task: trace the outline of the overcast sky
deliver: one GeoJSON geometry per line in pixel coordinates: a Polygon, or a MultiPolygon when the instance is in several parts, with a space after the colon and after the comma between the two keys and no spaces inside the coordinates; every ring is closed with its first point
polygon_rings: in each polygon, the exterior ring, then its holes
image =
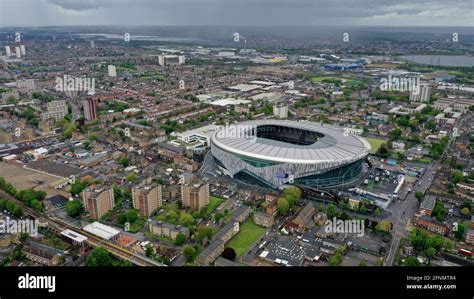
{"type": "Polygon", "coordinates": [[[400,26],[474,26],[474,0],[295,0],[0,0],[0,26],[50,26],[73,25],[261,25],[265,26],[280,25],[377,25],[400,26]]]}

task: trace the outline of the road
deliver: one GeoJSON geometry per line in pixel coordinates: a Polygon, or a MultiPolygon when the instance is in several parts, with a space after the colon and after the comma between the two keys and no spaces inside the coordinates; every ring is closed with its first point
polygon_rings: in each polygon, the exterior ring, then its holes
{"type": "MultiPolygon", "coordinates": [[[[424,194],[429,188],[433,180],[435,175],[441,164],[439,161],[442,161],[452,143],[457,136],[449,135],[448,143],[445,151],[441,157],[433,163],[429,164],[422,176],[415,185],[412,192],[408,194],[405,200],[394,203],[391,207],[392,215],[386,219],[393,223],[393,228],[392,233],[393,237],[386,260],[385,261],[384,265],[389,266],[393,265],[400,242],[401,238],[406,237],[408,233],[406,227],[409,220],[413,217],[417,210],[418,206],[418,201],[415,196],[415,192],[421,192],[424,194]]],[[[471,114],[460,122],[454,129],[458,129],[463,126],[464,122],[470,119],[473,115],[471,114]]]]}

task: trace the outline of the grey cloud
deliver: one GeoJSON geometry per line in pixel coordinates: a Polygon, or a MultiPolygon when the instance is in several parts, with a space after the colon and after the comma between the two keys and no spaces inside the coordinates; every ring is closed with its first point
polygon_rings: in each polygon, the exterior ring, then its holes
{"type": "Polygon", "coordinates": [[[473,5],[471,0],[366,0],[0,0],[0,4],[8,8],[8,12],[1,16],[0,26],[6,24],[13,25],[27,23],[31,25],[179,25],[341,25],[446,25],[457,25],[472,26],[472,17],[473,5]]]}

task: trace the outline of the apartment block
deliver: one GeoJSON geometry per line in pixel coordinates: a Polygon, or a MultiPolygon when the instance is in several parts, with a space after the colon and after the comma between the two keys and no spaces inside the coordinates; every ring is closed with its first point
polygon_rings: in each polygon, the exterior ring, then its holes
{"type": "Polygon", "coordinates": [[[157,209],[162,206],[162,189],[161,185],[140,185],[133,188],[132,187],[132,191],[133,207],[138,210],[140,215],[147,217],[149,216],[157,209]]]}
{"type": "Polygon", "coordinates": [[[42,113],[41,116],[41,120],[44,121],[51,119],[53,119],[56,121],[63,119],[68,113],[68,108],[66,102],[67,101],[61,100],[57,101],[54,101],[47,103],[47,111],[42,113]]]}
{"type": "Polygon", "coordinates": [[[209,203],[209,183],[197,183],[195,184],[186,184],[182,186],[182,200],[183,206],[191,208],[194,211],[198,211],[209,203]]]}
{"type": "Polygon", "coordinates": [[[88,188],[83,191],[82,195],[85,209],[89,212],[91,218],[95,219],[99,219],[106,213],[115,207],[115,202],[113,189],[109,187],[99,187],[95,186],[97,187],[88,188]]]}
{"type": "Polygon", "coordinates": [[[154,221],[149,224],[149,229],[152,234],[163,237],[167,237],[173,240],[176,240],[177,235],[181,233],[184,235],[187,240],[190,236],[190,232],[189,228],[177,225],[169,224],[171,223],[166,223],[159,221],[154,221]]]}

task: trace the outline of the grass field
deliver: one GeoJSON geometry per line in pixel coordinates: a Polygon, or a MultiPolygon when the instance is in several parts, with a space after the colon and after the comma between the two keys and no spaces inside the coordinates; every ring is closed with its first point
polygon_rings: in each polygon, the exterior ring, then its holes
{"type": "Polygon", "coordinates": [[[382,144],[386,143],[386,141],[381,139],[372,138],[366,137],[364,137],[365,140],[370,143],[371,147],[371,153],[376,153],[379,148],[380,148],[382,144]]]}
{"type": "Polygon", "coordinates": [[[226,247],[230,247],[234,249],[237,255],[238,260],[249,248],[252,245],[266,232],[266,229],[255,224],[252,218],[250,218],[241,225],[239,233],[230,240],[226,247]]]}
{"type": "Polygon", "coordinates": [[[211,195],[209,202],[209,203],[207,206],[206,214],[209,215],[224,201],[224,199],[212,196],[211,195]]]}
{"type": "Polygon", "coordinates": [[[341,81],[341,78],[332,76],[316,76],[318,77],[313,77],[310,79],[314,82],[322,82],[324,80],[336,80],[341,81]]]}

